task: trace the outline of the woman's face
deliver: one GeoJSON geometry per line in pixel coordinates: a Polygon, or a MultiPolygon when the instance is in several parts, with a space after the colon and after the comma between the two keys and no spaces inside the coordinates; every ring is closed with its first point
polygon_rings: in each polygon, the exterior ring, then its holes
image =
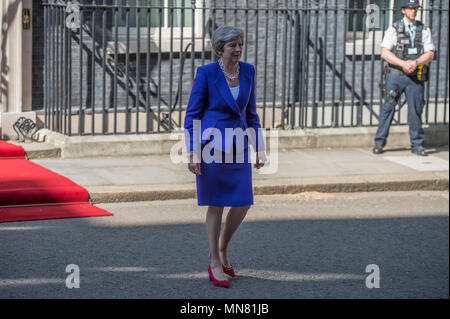
{"type": "Polygon", "coordinates": [[[237,38],[228,42],[226,42],[220,55],[223,59],[232,62],[237,63],[241,57],[242,53],[243,42],[241,38],[237,38]]]}

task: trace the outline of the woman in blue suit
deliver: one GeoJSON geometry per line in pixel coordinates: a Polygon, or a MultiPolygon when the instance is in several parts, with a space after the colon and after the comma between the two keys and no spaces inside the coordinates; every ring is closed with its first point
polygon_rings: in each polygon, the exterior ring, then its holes
{"type": "Polygon", "coordinates": [[[210,249],[210,264],[208,268],[209,277],[215,286],[230,287],[226,275],[235,276],[234,270],[227,256],[227,248],[232,236],[243,220],[253,202],[252,181],[252,169],[249,157],[249,141],[257,153],[255,168],[260,169],[266,160],[259,118],[256,111],[255,92],[255,70],[253,66],[240,61],[243,43],[243,31],[237,28],[222,25],[213,34],[212,45],[219,58],[217,62],[199,67],[193,85],[185,117],[186,142],[190,160],[188,166],[189,170],[196,175],[198,206],[207,206],[206,225],[210,249]],[[225,206],[230,207],[222,232],[220,233],[223,211],[225,206]]]}

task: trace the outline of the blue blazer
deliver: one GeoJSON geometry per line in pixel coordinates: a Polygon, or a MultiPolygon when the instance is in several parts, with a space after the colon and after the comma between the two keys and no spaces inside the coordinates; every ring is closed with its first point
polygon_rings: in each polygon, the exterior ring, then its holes
{"type": "MultiPolygon", "coordinates": [[[[236,138],[230,139],[226,139],[225,128],[240,128],[244,131],[249,127],[254,129],[256,134],[253,138],[250,134],[248,138],[255,151],[259,151],[264,150],[264,146],[259,117],[256,111],[255,92],[255,68],[250,64],[239,61],[240,69],[240,88],[237,100],[235,101],[232,95],[227,82],[218,62],[215,62],[199,67],[194,81],[186,112],[184,125],[186,136],[186,145],[188,152],[195,152],[202,146],[211,140],[212,127],[220,131],[222,139],[221,143],[215,143],[214,148],[230,153],[233,145],[233,141],[236,142],[236,138]],[[194,131],[194,120],[201,120],[201,127],[199,131],[194,131]]],[[[237,148],[236,151],[241,151],[248,147],[247,137],[245,143],[242,149],[237,148]]]]}

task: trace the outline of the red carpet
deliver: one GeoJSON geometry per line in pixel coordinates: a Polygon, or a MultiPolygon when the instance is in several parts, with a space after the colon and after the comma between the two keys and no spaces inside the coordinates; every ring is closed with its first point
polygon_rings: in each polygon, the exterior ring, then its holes
{"type": "Polygon", "coordinates": [[[89,195],[87,190],[66,178],[32,162],[22,158],[11,158],[21,154],[20,150],[24,153],[23,148],[0,141],[0,222],[34,220],[60,218],[86,217],[93,216],[112,216],[112,214],[89,204],[89,195]]]}
{"type": "Polygon", "coordinates": [[[89,199],[87,191],[68,179],[30,161],[23,159],[0,159],[0,206],[4,206],[34,204],[75,203],[87,203],[89,199]]]}
{"type": "Polygon", "coordinates": [[[66,205],[44,206],[14,207],[0,208],[0,222],[26,221],[33,220],[37,220],[52,219],[84,217],[105,216],[112,216],[111,213],[89,204],[76,204],[74,205],[66,205]]]}
{"type": "Polygon", "coordinates": [[[5,141],[0,140],[0,158],[25,158],[25,152],[23,148],[9,143],[3,142],[5,141]]]}

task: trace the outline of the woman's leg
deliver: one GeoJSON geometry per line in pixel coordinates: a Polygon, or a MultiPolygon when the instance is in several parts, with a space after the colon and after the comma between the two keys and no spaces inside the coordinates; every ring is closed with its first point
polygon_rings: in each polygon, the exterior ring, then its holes
{"type": "Polygon", "coordinates": [[[219,255],[219,237],[223,211],[224,207],[209,206],[207,210],[206,219],[206,228],[208,236],[209,243],[211,255],[210,263],[212,272],[215,278],[220,281],[227,279],[222,270],[221,261],[219,255]]]}
{"type": "Polygon", "coordinates": [[[227,256],[227,248],[230,241],[233,235],[237,229],[244,219],[250,207],[251,206],[243,206],[241,207],[231,207],[228,213],[226,218],[224,227],[219,239],[219,255],[223,264],[227,267],[231,266],[230,262],[227,256]]]}

